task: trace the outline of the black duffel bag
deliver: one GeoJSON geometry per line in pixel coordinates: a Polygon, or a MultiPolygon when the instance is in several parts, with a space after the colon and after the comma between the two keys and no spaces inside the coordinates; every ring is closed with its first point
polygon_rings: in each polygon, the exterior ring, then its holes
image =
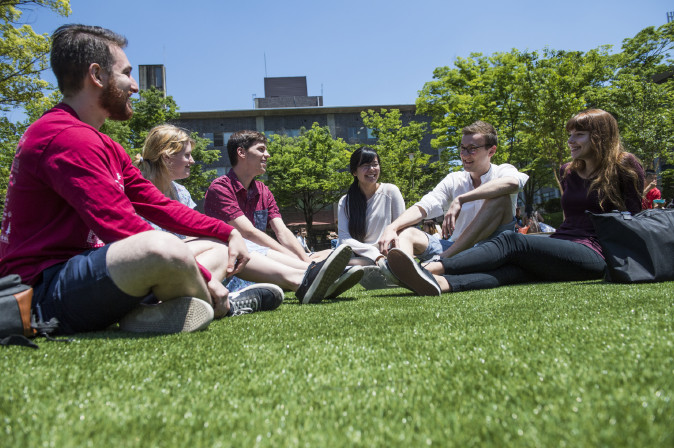
{"type": "Polygon", "coordinates": [[[625,212],[615,212],[600,214],[594,214],[589,212],[607,264],[606,281],[621,283],[668,281],[674,280],[674,209],[647,209],[635,215],[625,212]]]}

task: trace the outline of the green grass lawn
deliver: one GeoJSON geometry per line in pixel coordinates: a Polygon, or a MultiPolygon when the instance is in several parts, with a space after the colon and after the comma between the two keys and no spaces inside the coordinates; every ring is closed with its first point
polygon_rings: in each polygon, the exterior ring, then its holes
{"type": "Polygon", "coordinates": [[[300,307],[291,294],[279,310],[216,321],[202,333],[164,336],[138,337],[113,331],[80,335],[71,344],[38,340],[40,350],[12,347],[0,349],[0,447],[18,447],[279,446],[574,446],[674,447],[674,283],[625,285],[589,282],[527,285],[444,295],[439,298],[418,298],[401,289],[365,292],[359,286],[340,300],[300,307]]]}

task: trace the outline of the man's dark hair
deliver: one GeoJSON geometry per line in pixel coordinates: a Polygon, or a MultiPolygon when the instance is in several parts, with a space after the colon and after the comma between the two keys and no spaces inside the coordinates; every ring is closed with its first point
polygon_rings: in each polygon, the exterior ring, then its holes
{"type": "Polygon", "coordinates": [[[645,171],[645,175],[648,176],[656,176],[656,172],[652,169],[648,169],[646,170],[645,171]]]}
{"type": "Polygon", "coordinates": [[[497,132],[493,126],[489,123],[482,121],[478,120],[470,125],[463,128],[462,131],[462,135],[467,135],[480,134],[484,136],[485,140],[485,146],[490,147],[498,145],[498,141],[497,132]]]}
{"type": "Polygon", "coordinates": [[[79,92],[82,88],[87,71],[92,63],[97,63],[105,72],[109,73],[114,62],[110,48],[112,44],[124,49],[128,42],[125,37],[101,27],[76,24],[68,24],[58,28],[52,35],[51,66],[57,80],[59,89],[64,95],[71,95],[79,92]]]}
{"type": "Polygon", "coordinates": [[[227,144],[227,149],[230,163],[233,168],[238,163],[237,150],[240,147],[247,150],[252,146],[258,143],[267,143],[267,139],[262,133],[251,130],[244,130],[233,133],[230,137],[227,144]]]}

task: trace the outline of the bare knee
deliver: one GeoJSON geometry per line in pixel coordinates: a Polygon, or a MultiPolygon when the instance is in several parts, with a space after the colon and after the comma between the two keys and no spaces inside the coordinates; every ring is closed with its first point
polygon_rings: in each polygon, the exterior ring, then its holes
{"type": "Polygon", "coordinates": [[[405,250],[406,247],[411,248],[414,255],[422,254],[428,246],[429,243],[427,234],[419,229],[414,227],[408,227],[399,234],[401,248],[405,250]]]}
{"type": "Polygon", "coordinates": [[[480,210],[480,213],[486,212],[495,219],[499,221],[499,225],[508,223],[513,220],[512,203],[510,195],[503,195],[495,198],[487,199],[484,202],[480,210]]]}

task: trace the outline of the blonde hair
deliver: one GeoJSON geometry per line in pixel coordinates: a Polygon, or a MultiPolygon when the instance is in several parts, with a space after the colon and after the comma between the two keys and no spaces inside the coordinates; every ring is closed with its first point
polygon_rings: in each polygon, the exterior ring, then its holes
{"type": "Polygon", "coordinates": [[[169,167],[164,156],[170,156],[178,153],[184,149],[189,142],[193,147],[195,143],[186,130],[169,124],[163,124],[152,128],[146,137],[141,154],[136,154],[133,164],[139,168],[144,177],[150,181],[163,193],[172,199],[177,199],[170,177],[169,167]]]}
{"type": "MultiPolygon", "coordinates": [[[[631,165],[621,143],[618,125],[616,119],[609,113],[600,109],[588,109],[577,114],[567,122],[566,129],[569,133],[573,130],[589,132],[591,146],[596,154],[597,166],[589,190],[596,190],[598,194],[600,205],[603,209],[607,201],[619,206],[621,210],[625,210],[625,203],[621,193],[619,179],[621,175],[627,176],[637,189],[638,176],[635,170],[631,165]]],[[[585,160],[573,160],[567,167],[564,174],[565,177],[571,170],[582,171],[585,167],[585,160]]]]}

